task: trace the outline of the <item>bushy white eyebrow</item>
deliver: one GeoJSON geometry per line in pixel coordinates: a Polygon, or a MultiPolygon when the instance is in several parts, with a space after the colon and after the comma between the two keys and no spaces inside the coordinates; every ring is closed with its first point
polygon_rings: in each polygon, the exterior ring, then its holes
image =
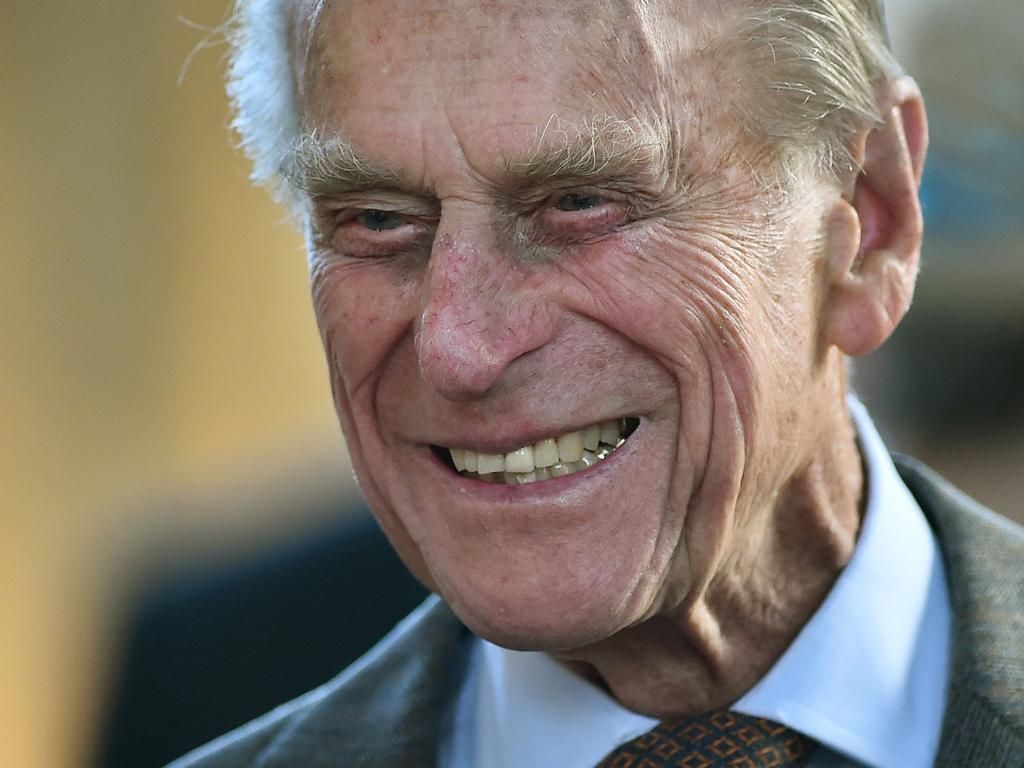
{"type": "Polygon", "coordinates": [[[566,125],[554,114],[539,133],[534,145],[520,156],[506,160],[506,170],[511,176],[534,180],[545,180],[564,177],[584,179],[612,174],[622,174],[642,167],[646,168],[663,162],[666,149],[664,140],[654,131],[636,120],[626,120],[610,116],[596,116],[583,122],[566,125]]]}
{"type": "Polygon", "coordinates": [[[338,134],[323,138],[315,132],[303,136],[289,146],[279,171],[286,182],[293,191],[312,198],[369,189],[376,189],[400,186],[401,178],[398,173],[379,166],[359,155],[348,140],[338,134]]]}
{"type": "MultiPolygon", "coordinates": [[[[596,177],[632,175],[659,168],[665,153],[664,142],[651,130],[637,121],[603,116],[567,125],[553,115],[527,150],[504,161],[504,170],[512,187],[519,187],[545,183],[557,179],[591,179],[596,177]]],[[[360,155],[349,140],[336,134],[324,138],[316,132],[301,136],[287,148],[279,172],[294,193],[310,197],[338,195],[361,190],[406,187],[400,173],[383,167],[360,155]]]]}

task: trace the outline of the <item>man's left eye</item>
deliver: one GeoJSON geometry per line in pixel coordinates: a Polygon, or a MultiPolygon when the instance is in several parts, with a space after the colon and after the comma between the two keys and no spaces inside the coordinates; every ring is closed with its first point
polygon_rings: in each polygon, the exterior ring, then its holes
{"type": "Polygon", "coordinates": [[[597,195],[590,195],[574,193],[569,193],[558,198],[553,206],[559,210],[571,212],[585,210],[597,207],[603,204],[606,201],[601,197],[597,195]]]}

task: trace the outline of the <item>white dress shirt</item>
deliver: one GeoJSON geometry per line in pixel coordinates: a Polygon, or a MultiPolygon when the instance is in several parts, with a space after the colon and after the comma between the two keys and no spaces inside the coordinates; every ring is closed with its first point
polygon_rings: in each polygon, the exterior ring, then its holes
{"type": "MultiPolygon", "coordinates": [[[[951,613],[941,553],[919,506],[900,479],[881,438],[862,405],[851,396],[849,403],[867,470],[867,503],[856,550],[825,600],[775,665],[732,709],[778,721],[819,741],[811,767],[864,766],[871,768],[927,768],[933,764],[939,742],[951,647],[951,613]]],[[[466,674],[442,736],[439,765],[443,768],[592,768],[615,747],[653,728],[658,722],[625,709],[603,691],[575,675],[543,653],[510,651],[474,638],[466,674]]]]}

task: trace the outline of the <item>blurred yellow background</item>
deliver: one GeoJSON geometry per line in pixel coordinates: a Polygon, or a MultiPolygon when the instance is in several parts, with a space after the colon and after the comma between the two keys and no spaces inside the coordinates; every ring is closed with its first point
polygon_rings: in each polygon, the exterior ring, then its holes
{"type": "MultiPolygon", "coordinates": [[[[0,307],[3,521],[0,543],[0,765],[27,768],[84,765],[92,749],[115,661],[121,606],[137,580],[172,558],[211,558],[248,549],[323,521],[295,517],[273,494],[319,486],[341,494],[352,489],[311,311],[301,244],[281,209],[247,183],[248,164],[231,147],[222,85],[223,45],[197,51],[179,85],[177,81],[190,52],[227,16],[228,0],[54,2],[8,1],[0,9],[0,229],[3,245],[0,307]]],[[[935,263],[922,277],[920,316],[946,320],[953,304],[987,319],[978,334],[1007,327],[1007,380],[1020,375],[1021,224],[987,240],[985,270],[949,255],[964,252],[957,240],[931,243],[935,263]]],[[[1005,514],[1019,509],[1024,432],[1016,414],[995,428],[962,428],[956,440],[933,441],[927,433],[903,431],[903,447],[912,449],[1005,514]]],[[[865,366],[861,384],[885,412],[885,393],[904,381],[920,381],[920,368],[892,379],[883,363],[865,366]]],[[[993,96],[987,88],[966,90],[974,110],[1008,108],[1011,127],[1024,109],[993,96]]],[[[890,2],[908,51],[921,17],[899,11],[922,3],[890,2]]],[[[926,95],[943,92],[942,76],[922,77],[926,95]]],[[[903,401],[894,397],[888,411],[898,423],[903,401]]],[[[908,360],[911,341],[892,354],[908,360]]],[[[933,45],[948,59],[949,40],[933,45]]],[[[1011,3],[987,0],[986,5],[1010,10],[1011,3]]],[[[935,335],[925,325],[913,338],[935,335]]]]}
{"type": "Polygon", "coordinates": [[[341,482],[348,476],[311,311],[301,242],[279,208],[247,183],[247,163],[229,147],[228,114],[221,81],[223,46],[197,52],[179,86],[178,77],[190,52],[206,36],[179,18],[214,27],[226,18],[227,1],[194,0],[150,3],[122,0],[87,3],[17,1],[0,6],[0,230],[4,238],[0,293],[3,501],[0,662],[0,766],[79,766],[101,708],[117,601],[125,580],[166,549],[184,552],[246,546],[308,521],[285,519],[225,519],[181,503],[174,519],[146,511],[151,500],[166,496],[235,496],[275,479],[341,482]]]}

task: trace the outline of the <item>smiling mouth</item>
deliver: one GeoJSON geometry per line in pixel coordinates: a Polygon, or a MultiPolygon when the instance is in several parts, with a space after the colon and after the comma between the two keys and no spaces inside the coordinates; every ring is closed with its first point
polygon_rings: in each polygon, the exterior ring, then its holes
{"type": "Polygon", "coordinates": [[[606,421],[526,445],[504,454],[488,454],[466,449],[433,447],[436,454],[454,471],[464,477],[496,484],[515,485],[528,484],[571,475],[589,468],[605,460],[622,446],[639,425],[639,420],[633,416],[606,421]]]}

